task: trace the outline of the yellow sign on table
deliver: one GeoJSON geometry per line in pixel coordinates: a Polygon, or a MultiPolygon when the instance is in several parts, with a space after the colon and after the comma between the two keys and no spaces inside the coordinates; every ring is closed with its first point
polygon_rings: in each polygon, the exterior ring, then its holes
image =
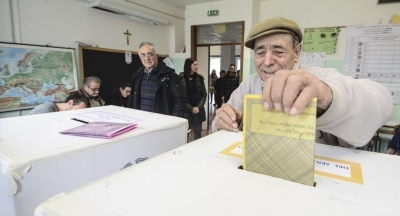
{"type": "Polygon", "coordinates": [[[268,175],[312,186],[314,183],[315,136],[316,110],[316,106],[317,102],[315,98],[309,103],[302,113],[296,116],[290,116],[284,113],[273,110],[266,111],[263,109],[261,95],[246,95],[245,98],[243,124],[244,122],[243,133],[243,168],[246,170],[268,175]]]}
{"type": "MultiPolygon", "coordinates": [[[[314,174],[318,175],[350,182],[359,184],[363,185],[364,183],[361,166],[361,164],[349,161],[315,155],[314,174]]],[[[220,153],[223,154],[228,155],[233,157],[242,158],[242,142],[235,142],[235,143],[222,150],[220,153]]]]}
{"type": "Polygon", "coordinates": [[[399,24],[400,20],[400,16],[396,14],[393,14],[389,23],[398,24],[399,24]]]}

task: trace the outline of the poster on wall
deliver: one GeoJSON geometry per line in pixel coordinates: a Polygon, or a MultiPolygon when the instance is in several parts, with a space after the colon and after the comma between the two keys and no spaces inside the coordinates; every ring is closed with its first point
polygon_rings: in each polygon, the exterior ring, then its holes
{"type": "Polygon", "coordinates": [[[327,54],[334,54],[336,51],[336,45],[338,38],[338,36],[340,31],[340,27],[330,27],[326,28],[308,28],[304,29],[303,46],[303,52],[324,52],[327,54]]]}
{"type": "Polygon", "coordinates": [[[66,48],[59,48],[29,45],[6,43],[0,42],[0,112],[11,111],[32,108],[47,101],[64,101],[71,91],[77,90],[78,86],[78,80],[74,53],[74,49],[66,48]]]}
{"type": "Polygon", "coordinates": [[[301,65],[316,66],[321,67],[325,67],[326,55],[326,53],[324,52],[318,52],[306,53],[302,52],[300,58],[300,63],[301,65]]]}
{"type": "Polygon", "coordinates": [[[394,104],[400,104],[400,25],[384,24],[380,25],[372,25],[352,26],[348,27],[346,42],[346,53],[344,69],[344,74],[354,77],[356,79],[369,79],[383,84],[391,91],[394,104]]]}

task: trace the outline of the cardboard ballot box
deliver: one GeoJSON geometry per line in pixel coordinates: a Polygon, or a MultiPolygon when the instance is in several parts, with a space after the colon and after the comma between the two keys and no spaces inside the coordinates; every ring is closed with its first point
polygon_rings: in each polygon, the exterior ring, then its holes
{"type": "Polygon", "coordinates": [[[239,169],[237,168],[242,164],[240,144],[243,134],[224,131],[220,131],[160,155],[133,167],[115,173],[69,192],[61,193],[38,206],[35,211],[35,216],[90,215],[172,215],[176,216],[199,215],[317,215],[399,215],[396,210],[384,206],[398,206],[399,192],[397,185],[400,179],[400,173],[396,171],[400,164],[400,157],[332,146],[316,144],[315,187],[239,169]]]}
{"type": "Polygon", "coordinates": [[[134,165],[161,153],[171,150],[186,143],[187,133],[187,120],[181,118],[114,106],[106,106],[93,108],[35,115],[0,119],[0,158],[2,175],[0,175],[0,215],[4,216],[23,215],[32,215],[34,208],[47,199],[63,191],[68,191],[114,172],[134,165]],[[77,118],[93,117],[93,112],[97,115],[104,114],[122,119],[130,119],[137,124],[137,128],[110,139],[103,139],[64,135],[58,132],[83,125],[83,123],[70,119],[77,118]]]}

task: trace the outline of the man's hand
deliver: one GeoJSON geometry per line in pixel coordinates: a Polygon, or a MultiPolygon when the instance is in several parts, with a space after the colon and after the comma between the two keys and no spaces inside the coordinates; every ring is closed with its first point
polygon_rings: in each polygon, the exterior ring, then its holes
{"type": "Polygon", "coordinates": [[[239,130],[239,124],[238,124],[242,118],[243,114],[241,110],[235,110],[231,105],[227,104],[224,104],[216,111],[215,124],[218,130],[223,130],[223,129],[236,132],[239,130]]]}
{"type": "Polygon", "coordinates": [[[394,149],[389,147],[387,151],[387,154],[391,154],[393,155],[398,151],[394,149]]]}
{"type": "Polygon", "coordinates": [[[267,79],[264,85],[262,96],[263,105],[265,110],[269,110],[273,108],[277,111],[281,111],[284,110],[286,114],[293,116],[300,114],[303,110],[315,96],[317,99],[317,111],[319,115],[323,114],[329,107],[333,99],[331,88],[313,75],[303,70],[280,70],[275,73],[274,76],[267,79]]]}
{"type": "Polygon", "coordinates": [[[193,107],[192,112],[194,114],[195,114],[199,113],[199,111],[198,107],[193,107]]]}

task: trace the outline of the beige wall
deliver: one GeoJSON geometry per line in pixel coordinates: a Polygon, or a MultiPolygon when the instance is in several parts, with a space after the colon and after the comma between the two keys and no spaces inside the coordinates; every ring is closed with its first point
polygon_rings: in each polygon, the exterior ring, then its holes
{"type": "MultiPolygon", "coordinates": [[[[266,1],[261,1],[259,9],[260,19],[261,20],[277,16],[281,16],[295,20],[301,28],[308,28],[329,27],[359,25],[367,24],[388,23],[393,14],[400,14],[400,4],[391,4],[377,5],[377,0],[337,0],[333,1],[310,0],[293,1],[287,0],[268,0],[266,1]]],[[[346,28],[342,28],[339,36],[335,54],[331,55],[327,55],[327,60],[345,60],[346,32],[346,28]]]]}
{"type": "MultiPolygon", "coordinates": [[[[100,11],[88,7],[88,3],[82,0],[0,0],[0,41],[5,42],[16,42],[28,44],[42,45],[51,44],[52,46],[77,48],[78,46],[75,41],[79,41],[104,48],[138,51],[139,42],[146,41],[153,42],[156,46],[158,53],[167,54],[174,58],[176,52],[181,52],[185,43],[184,31],[185,25],[185,11],[180,9],[169,6],[159,1],[153,0],[131,0],[127,1],[123,0],[108,0],[106,1],[128,9],[134,10],[161,18],[167,20],[170,24],[165,26],[159,25],[159,26],[100,11]],[[14,3],[17,17],[19,21],[18,23],[13,23],[11,6],[10,2],[14,3]],[[132,33],[129,45],[127,45],[124,33],[127,30],[132,33]],[[18,40],[15,41],[13,37],[13,28],[19,30],[18,40]],[[140,6],[133,3],[138,3],[146,7],[140,6]],[[160,12],[148,9],[151,8],[162,12],[160,12]],[[166,15],[165,13],[174,15],[172,16],[166,15]]],[[[0,117],[7,117],[23,115],[30,112],[29,111],[23,111],[0,113],[0,117]]],[[[178,57],[182,54],[176,54],[178,57]]]]}
{"type": "MultiPolygon", "coordinates": [[[[69,47],[77,48],[76,40],[106,48],[129,50],[137,50],[138,44],[142,41],[150,41],[155,43],[159,53],[168,54],[179,63],[177,71],[181,70],[184,58],[190,57],[190,26],[241,21],[245,21],[245,37],[253,25],[264,19],[276,16],[282,16],[296,20],[302,28],[344,26],[365,24],[388,23],[392,14],[400,12],[400,4],[377,5],[377,0],[337,0],[333,1],[309,0],[227,0],[188,6],[183,10],[166,5],[162,1],[150,0],[106,0],[118,5],[150,14],[167,20],[172,24],[165,26],[156,26],[88,8],[86,1],[74,0],[11,0],[17,2],[19,10],[20,32],[21,43],[26,43],[43,45],[50,43],[54,46],[69,47]],[[219,16],[207,17],[207,10],[219,10],[219,16]],[[131,33],[130,45],[126,45],[126,36],[122,34],[128,29],[131,33]],[[141,7],[134,2],[162,12],[162,13],[141,7]],[[186,44],[186,53],[180,53],[186,44]],[[164,12],[184,19],[168,16],[164,12]]],[[[0,41],[13,42],[13,27],[11,17],[10,0],[1,0],[0,5],[0,41]]],[[[327,56],[327,60],[344,60],[345,38],[346,28],[343,28],[339,36],[336,54],[327,56]]],[[[245,47],[243,59],[243,78],[255,72],[252,58],[252,51],[245,47]]],[[[17,113],[0,113],[0,117],[5,115],[14,116],[21,115],[17,113]]]]}
{"type": "MultiPolygon", "coordinates": [[[[186,8],[186,31],[185,36],[187,48],[187,55],[190,55],[190,27],[193,25],[200,25],[220,23],[234,22],[245,21],[245,27],[244,31],[246,36],[252,26],[258,22],[258,10],[254,10],[259,7],[259,0],[226,0],[222,1],[212,2],[188,6],[186,8]],[[207,10],[219,10],[219,16],[213,16],[211,17],[207,16],[207,10]]],[[[243,77],[247,77],[250,73],[252,71],[250,61],[252,53],[249,49],[245,49],[243,59],[243,77]]]]}

